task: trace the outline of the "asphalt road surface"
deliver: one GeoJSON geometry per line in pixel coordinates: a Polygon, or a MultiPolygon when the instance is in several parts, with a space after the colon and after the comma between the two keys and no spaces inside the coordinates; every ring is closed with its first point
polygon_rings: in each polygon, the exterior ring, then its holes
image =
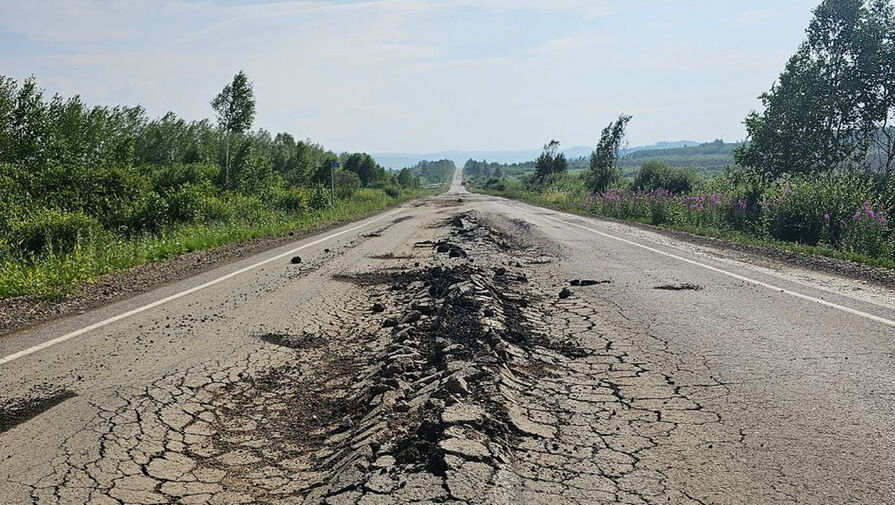
{"type": "Polygon", "coordinates": [[[880,504],[895,503],[895,294],[887,289],[742,255],[681,242],[645,230],[466,193],[457,176],[448,194],[413,202],[366,220],[299,241],[105,307],[0,338],[0,504],[229,503],[372,503],[880,504]]]}

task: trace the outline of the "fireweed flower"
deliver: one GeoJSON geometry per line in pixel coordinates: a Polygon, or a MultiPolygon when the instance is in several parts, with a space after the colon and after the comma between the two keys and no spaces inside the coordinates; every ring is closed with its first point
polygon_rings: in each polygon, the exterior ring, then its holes
{"type": "Polygon", "coordinates": [[[887,220],[884,215],[884,210],[881,204],[875,209],[869,201],[865,201],[862,205],[862,207],[856,211],[853,217],[854,221],[866,220],[877,224],[884,227],[887,225],[887,220]]]}

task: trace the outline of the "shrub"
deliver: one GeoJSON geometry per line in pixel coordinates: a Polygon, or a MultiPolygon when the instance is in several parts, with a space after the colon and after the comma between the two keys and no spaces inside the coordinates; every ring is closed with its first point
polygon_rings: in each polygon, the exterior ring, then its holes
{"type": "Polygon", "coordinates": [[[566,205],[569,201],[569,196],[567,192],[556,190],[552,190],[544,193],[541,198],[543,202],[549,205],[566,205]]]}
{"type": "Polygon", "coordinates": [[[233,205],[217,196],[211,195],[205,195],[201,201],[201,211],[204,220],[210,222],[219,222],[230,221],[236,217],[236,212],[233,205]]]}
{"type": "Polygon", "coordinates": [[[32,207],[32,202],[30,196],[22,186],[12,177],[6,174],[4,170],[5,166],[0,165],[0,233],[5,232],[8,228],[8,223],[13,220],[21,218],[26,214],[26,210],[32,207]]]}
{"type": "Polygon", "coordinates": [[[814,176],[805,176],[784,180],[768,190],[761,204],[765,230],[768,235],[779,240],[815,245],[822,242],[835,246],[840,244],[844,231],[854,220],[854,215],[867,201],[874,207],[882,203],[872,181],[854,174],[833,173],[814,176]]]}
{"type": "Polygon", "coordinates": [[[282,187],[278,187],[274,189],[273,198],[273,206],[278,209],[290,212],[298,213],[307,209],[309,197],[306,190],[300,188],[290,187],[286,188],[282,187]]]}
{"type": "Polygon", "coordinates": [[[485,183],[485,188],[497,191],[505,191],[507,186],[505,182],[501,179],[491,178],[485,183]]]}
{"type": "Polygon", "coordinates": [[[392,198],[396,198],[400,197],[401,193],[401,191],[397,186],[389,185],[390,186],[386,186],[384,190],[386,195],[392,198]]]}
{"type": "Polygon", "coordinates": [[[339,170],[334,173],[334,183],[336,198],[343,199],[351,197],[361,186],[361,182],[359,176],[354,172],[343,170],[339,170]]]}
{"type": "Polygon", "coordinates": [[[212,164],[193,163],[191,164],[180,164],[159,168],[148,169],[152,179],[155,190],[160,193],[164,193],[168,190],[187,184],[199,185],[210,184],[217,180],[220,175],[220,170],[217,166],[212,164]]]}
{"type": "Polygon", "coordinates": [[[213,195],[214,190],[208,181],[199,183],[192,183],[188,182],[170,190],[164,195],[168,213],[167,220],[172,223],[179,222],[191,223],[200,220],[203,216],[203,201],[205,197],[213,195]]]}
{"type": "Polygon", "coordinates": [[[370,188],[360,188],[353,196],[351,201],[366,202],[371,202],[378,201],[383,199],[383,195],[382,191],[370,188]]]}
{"type": "Polygon", "coordinates": [[[125,235],[132,235],[144,232],[157,232],[169,223],[168,203],[163,197],[154,191],[150,191],[142,196],[131,205],[123,206],[118,213],[117,229],[125,235]]]}
{"type": "Polygon", "coordinates": [[[102,231],[100,223],[95,219],[81,212],[68,212],[56,209],[41,209],[22,218],[13,220],[9,225],[8,241],[10,246],[22,253],[29,254],[37,254],[49,250],[65,252],[69,252],[82,240],[86,240],[102,231]]]}
{"type": "Polygon", "coordinates": [[[317,185],[312,189],[308,203],[309,207],[314,210],[320,210],[328,207],[330,203],[330,193],[323,185],[317,185]]]}
{"type": "Polygon", "coordinates": [[[699,177],[696,171],[690,168],[671,168],[666,163],[656,160],[649,160],[644,162],[634,178],[633,187],[634,191],[649,192],[662,189],[674,194],[685,194],[690,192],[697,186],[699,177]]]}
{"type": "Polygon", "coordinates": [[[43,201],[45,207],[59,208],[70,211],[81,211],[96,218],[107,228],[115,225],[115,217],[121,208],[132,204],[151,191],[151,181],[146,177],[132,170],[118,167],[94,168],[75,168],[55,166],[43,171],[32,196],[43,201]]]}
{"type": "Polygon", "coordinates": [[[224,199],[224,203],[229,209],[231,219],[247,221],[258,219],[267,213],[264,203],[258,196],[232,192],[233,193],[227,193],[224,199]]]}
{"type": "Polygon", "coordinates": [[[873,257],[895,257],[895,253],[888,229],[889,224],[882,205],[874,207],[869,201],[865,201],[852,218],[852,222],[845,226],[843,231],[842,248],[847,251],[873,257]]]}

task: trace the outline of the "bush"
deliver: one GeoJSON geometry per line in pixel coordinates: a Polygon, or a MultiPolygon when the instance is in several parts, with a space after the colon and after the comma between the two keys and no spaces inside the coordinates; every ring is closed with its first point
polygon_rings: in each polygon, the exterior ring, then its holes
{"type": "Polygon", "coordinates": [[[118,167],[96,168],[75,168],[55,166],[46,170],[41,174],[39,183],[33,190],[32,196],[43,201],[43,206],[49,208],[58,208],[74,212],[81,211],[96,218],[106,227],[114,226],[117,213],[124,207],[132,204],[151,191],[151,181],[146,177],[132,170],[118,167]]]}
{"type": "Polygon", "coordinates": [[[359,202],[371,202],[378,201],[383,199],[383,195],[382,191],[370,188],[361,188],[353,195],[352,200],[359,202]]]}
{"type": "Polygon", "coordinates": [[[312,189],[308,204],[311,209],[316,210],[321,210],[330,206],[330,193],[323,185],[317,185],[312,189]]]}
{"type": "Polygon", "coordinates": [[[501,192],[506,190],[507,185],[502,179],[492,178],[486,182],[485,187],[487,189],[501,192]]]}
{"type": "Polygon", "coordinates": [[[12,177],[6,174],[4,169],[9,168],[0,164],[0,233],[5,233],[8,229],[9,222],[23,217],[28,209],[33,205],[30,196],[22,186],[12,177]]]}
{"type": "Polygon", "coordinates": [[[657,160],[649,160],[644,162],[635,177],[633,183],[633,190],[643,192],[648,192],[663,189],[673,194],[685,194],[690,192],[698,185],[699,175],[694,169],[672,168],[665,163],[657,160]]]}
{"type": "Polygon", "coordinates": [[[392,198],[396,198],[400,197],[401,193],[401,191],[398,187],[391,185],[387,186],[386,186],[384,190],[386,195],[392,198]]]}
{"type": "Polygon", "coordinates": [[[116,212],[118,219],[113,221],[117,229],[125,235],[132,235],[144,232],[157,232],[169,223],[168,204],[164,198],[154,191],[150,191],[131,204],[122,207],[116,212]]]}
{"type": "Polygon", "coordinates": [[[351,197],[361,186],[361,182],[359,177],[356,173],[343,170],[339,170],[334,173],[334,183],[336,198],[343,199],[351,197]]]}
{"type": "Polygon", "coordinates": [[[556,190],[552,190],[544,193],[541,197],[543,202],[549,205],[564,205],[568,204],[569,200],[569,196],[567,192],[556,190]]]}
{"type": "Polygon", "coordinates": [[[246,221],[255,220],[270,212],[266,210],[264,203],[259,197],[252,195],[247,195],[235,192],[226,194],[224,199],[224,203],[229,209],[230,219],[246,221]]]}
{"type": "Polygon", "coordinates": [[[146,169],[152,178],[154,189],[161,194],[169,190],[186,184],[201,185],[214,183],[220,176],[220,170],[216,165],[210,164],[192,163],[194,164],[180,164],[159,168],[146,169]]]}
{"type": "Polygon", "coordinates": [[[854,215],[851,222],[844,228],[841,248],[849,252],[856,253],[872,257],[886,257],[895,258],[895,236],[888,231],[889,223],[882,205],[874,207],[869,201],[865,201],[862,206],[854,215]]]}
{"type": "Polygon", "coordinates": [[[207,182],[193,183],[187,182],[176,188],[170,190],[164,195],[168,213],[167,220],[173,223],[182,222],[191,223],[203,219],[203,202],[206,197],[214,195],[214,188],[207,182]]]}
{"type": "Polygon", "coordinates": [[[15,219],[9,223],[8,241],[9,246],[21,253],[28,254],[37,254],[48,251],[70,252],[82,240],[86,240],[102,231],[100,223],[95,219],[81,212],[68,212],[55,209],[42,209],[23,218],[15,219]]]}
{"type": "Polygon", "coordinates": [[[205,195],[201,201],[201,211],[204,220],[208,222],[224,222],[233,220],[236,216],[236,211],[233,205],[217,196],[211,195],[205,195]]]}
{"type": "Polygon", "coordinates": [[[306,190],[300,188],[290,187],[286,188],[282,187],[278,187],[274,189],[273,198],[273,206],[278,209],[290,212],[299,213],[307,209],[309,197],[306,190]]]}
{"type": "Polygon", "coordinates": [[[782,181],[767,191],[761,204],[763,215],[764,228],[767,234],[775,239],[811,245],[816,245],[822,242],[837,247],[842,239],[844,230],[854,221],[855,214],[868,202],[875,208],[882,203],[872,181],[854,174],[833,173],[814,176],[803,176],[782,181]]]}

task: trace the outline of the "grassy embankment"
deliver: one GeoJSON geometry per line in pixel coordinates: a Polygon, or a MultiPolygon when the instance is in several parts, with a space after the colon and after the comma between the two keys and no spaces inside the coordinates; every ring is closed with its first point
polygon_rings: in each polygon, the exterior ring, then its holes
{"type": "Polygon", "coordinates": [[[766,189],[758,203],[750,204],[731,187],[722,188],[728,181],[701,181],[698,187],[684,195],[671,195],[661,189],[648,192],[636,192],[623,186],[601,195],[589,195],[575,174],[564,174],[547,184],[532,186],[517,180],[505,180],[497,184],[468,185],[471,191],[519,200],[539,206],[581,215],[594,216],[682,232],[748,246],[766,247],[788,252],[815,255],[850,261],[869,266],[895,269],[895,238],[884,216],[892,201],[892,195],[882,195],[868,187],[862,188],[849,187],[836,181],[795,183],[766,189]]]}
{"type": "Polygon", "coordinates": [[[48,252],[29,258],[6,257],[0,260],[0,298],[23,296],[56,297],[70,293],[84,283],[106,274],[196,251],[202,251],[258,238],[284,235],[289,232],[309,233],[320,228],[362,218],[420,196],[437,193],[432,190],[404,190],[398,197],[392,197],[379,190],[361,190],[351,198],[337,200],[333,208],[296,213],[272,211],[262,213],[253,219],[233,222],[204,223],[177,225],[159,233],[127,238],[110,234],[103,234],[91,240],[79,242],[70,252],[48,252]]]}

